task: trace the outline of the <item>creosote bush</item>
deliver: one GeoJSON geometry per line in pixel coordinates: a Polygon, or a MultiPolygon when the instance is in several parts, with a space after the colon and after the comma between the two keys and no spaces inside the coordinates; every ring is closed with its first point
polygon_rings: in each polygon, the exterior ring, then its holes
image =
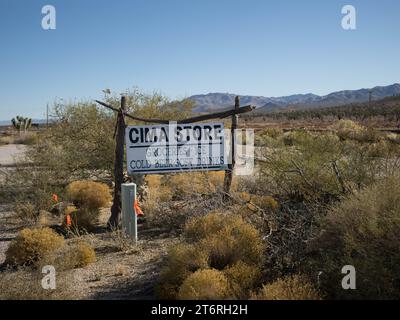
{"type": "Polygon", "coordinates": [[[261,261],[261,257],[263,252],[263,248],[260,236],[257,230],[252,226],[243,222],[243,220],[239,219],[233,224],[229,224],[230,220],[226,219],[226,225],[221,227],[222,229],[211,235],[209,235],[200,241],[200,247],[208,253],[209,261],[209,265],[214,268],[221,270],[228,266],[236,263],[242,261],[251,265],[258,265],[261,261]]]}
{"type": "MultiPolygon", "coordinates": [[[[240,216],[217,213],[211,213],[205,216],[193,218],[186,224],[184,235],[185,241],[179,245],[172,248],[169,254],[166,267],[162,270],[157,288],[157,295],[162,298],[173,299],[178,298],[203,297],[209,293],[203,292],[204,275],[209,268],[214,270],[210,273],[220,272],[226,278],[231,297],[246,297],[260,277],[260,266],[263,250],[263,245],[258,232],[254,227],[244,221],[240,216]],[[206,271],[197,275],[182,287],[184,282],[195,272],[200,272],[199,270],[206,271]],[[247,275],[238,275],[243,271],[247,271],[247,275]],[[193,287],[198,283],[200,288],[193,287]]],[[[211,292],[209,297],[222,298],[226,297],[228,293],[221,289],[220,293],[211,292]]],[[[216,278],[221,279],[221,274],[216,278]]]]}
{"type": "Polygon", "coordinates": [[[67,245],[43,257],[38,263],[39,269],[46,265],[52,265],[59,271],[63,271],[78,268],[82,268],[92,263],[96,262],[96,254],[92,246],[87,243],[80,241],[67,245]]]}
{"type": "Polygon", "coordinates": [[[270,284],[264,285],[257,295],[253,296],[253,299],[262,300],[321,300],[321,295],[315,288],[307,279],[302,276],[298,275],[293,275],[295,276],[290,276],[279,279],[270,284]]]}
{"type": "Polygon", "coordinates": [[[77,210],[74,211],[72,206],[67,208],[68,212],[65,214],[70,214],[72,222],[72,227],[75,229],[83,229],[87,231],[92,231],[100,213],[100,208],[108,205],[112,199],[111,196],[109,187],[105,184],[91,181],[75,181],[67,186],[66,191],[67,198],[72,202],[77,210]]]}
{"type": "Polygon", "coordinates": [[[15,265],[28,265],[36,262],[48,254],[64,246],[64,238],[56,233],[51,228],[45,228],[29,229],[27,228],[22,230],[12,242],[6,252],[6,264],[15,265]]]}
{"type": "Polygon", "coordinates": [[[321,233],[310,245],[310,250],[316,254],[314,271],[324,271],[321,280],[321,287],[328,293],[330,298],[339,299],[400,299],[400,253],[399,249],[400,237],[400,177],[392,176],[381,181],[347,198],[333,207],[326,216],[319,221],[321,233]],[[357,274],[357,290],[342,290],[340,284],[342,276],[340,270],[345,265],[351,265],[355,267],[357,274]]]}
{"type": "MultiPolygon", "coordinates": [[[[195,215],[203,215],[210,211],[223,206],[222,198],[223,196],[222,192],[224,176],[224,172],[196,172],[189,173],[159,176],[161,175],[153,175],[145,177],[145,185],[143,188],[143,195],[140,200],[140,204],[146,215],[146,222],[153,227],[157,227],[167,229],[171,232],[180,232],[188,220],[195,215]]],[[[237,179],[234,179],[232,188],[235,189],[237,184],[237,179]]]]}
{"type": "Polygon", "coordinates": [[[261,279],[261,269],[257,266],[247,264],[241,261],[233,265],[228,267],[223,271],[225,275],[229,281],[230,285],[230,291],[233,298],[242,300],[243,299],[247,299],[250,297],[251,293],[257,285],[261,279]]]}
{"type": "Polygon", "coordinates": [[[178,298],[182,300],[215,300],[226,299],[229,295],[229,284],[227,279],[224,274],[220,271],[213,269],[204,269],[197,271],[186,278],[179,290],[178,298]]]}
{"type": "Polygon", "coordinates": [[[156,294],[165,299],[172,299],[176,298],[177,293],[181,284],[189,275],[198,270],[208,267],[208,255],[197,246],[191,244],[181,243],[170,249],[167,259],[167,266],[161,271],[159,283],[156,287],[156,294]]]}
{"type": "Polygon", "coordinates": [[[95,210],[108,205],[111,200],[111,196],[109,187],[105,184],[92,181],[77,181],[73,182],[67,186],[66,193],[68,199],[73,202],[76,207],[81,208],[93,209],[95,210]]]}

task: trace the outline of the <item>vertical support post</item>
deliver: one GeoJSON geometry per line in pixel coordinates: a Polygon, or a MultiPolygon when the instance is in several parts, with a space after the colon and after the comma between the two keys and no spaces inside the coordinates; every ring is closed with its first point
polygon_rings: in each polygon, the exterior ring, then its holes
{"type": "Polygon", "coordinates": [[[118,227],[121,210],[121,186],[123,182],[123,163],[124,159],[125,127],[126,129],[125,121],[123,113],[126,109],[126,97],[122,95],[121,100],[121,106],[119,111],[117,120],[116,139],[115,155],[114,166],[114,183],[115,181],[113,204],[111,208],[111,215],[108,222],[109,226],[114,228],[118,227]]]}
{"type": "MultiPolygon", "coordinates": [[[[235,151],[236,135],[236,131],[238,124],[238,116],[236,113],[232,115],[231,134],[231,164],[228,165],[228,170],[225,171],[224,184],[224,190],[225,194],[229,194],[232,182],[234,167],[235,167],[236,149],[235,151]]],[[[239,96],[235,96],[235,111],[239,110],[240,104],[240,100],[239,96]]]]}
{"type": "Polygon", "coordinates": [[[137,217],[136,213],[134,209],[134,204],[136,200],[136,184],[132,183],[126,183],[121,185],[122,209],[122,229],[125,233],[129,235],[131,239],[137,242],[138,239],[137,234],[137,217]]]}

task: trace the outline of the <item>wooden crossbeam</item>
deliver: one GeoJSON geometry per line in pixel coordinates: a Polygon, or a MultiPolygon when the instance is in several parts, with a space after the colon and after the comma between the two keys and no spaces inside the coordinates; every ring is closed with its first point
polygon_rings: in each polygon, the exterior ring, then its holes
{"type": "MultiPolygon", "coordinates": [[[[256,107],[252,105],[248,105],[230,110],[210,114],[202,115],[186,119],[175,121],[179,124],[191,123],[198,122],[206,120],[215,119],[221,119],[229,117],[233,115],[246,113],[251,111],[255,109],[256,107]]],[[[133,116],[128,113],[123,111],[122,113],[127,117],[132,119],[138,121],[149,123],[168,124],[174,120],[151,119],[147,119],[133,116]]],[[[110,105],[98,100],[94,100],[99,104],[120,114],[121,110],[115,108],[110,105]]]]}

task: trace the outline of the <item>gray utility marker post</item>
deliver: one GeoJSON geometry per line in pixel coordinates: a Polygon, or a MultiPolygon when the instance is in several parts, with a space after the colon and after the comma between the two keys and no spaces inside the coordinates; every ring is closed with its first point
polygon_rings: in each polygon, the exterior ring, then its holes
{"type": "Polygon", "coordinates": [[[134,204],[136,200],[136,184],[132,183],[126,183],[121,185],[122,211],[122,229],[126,234],[130,236],[130,238],[137,242],[138,238],[137,233],[137,217],[136,213],[134,209],[134,204]]]}

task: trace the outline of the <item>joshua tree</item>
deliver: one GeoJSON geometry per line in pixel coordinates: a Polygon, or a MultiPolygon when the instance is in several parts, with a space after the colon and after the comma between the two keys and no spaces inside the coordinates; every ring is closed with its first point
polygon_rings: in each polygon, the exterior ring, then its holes
{"type": "Polygon", "coordinates": [[[32,124],[32,119],[30,118],[25,118],[21,116],[17,116],[11,120],[12,123],[14,127],[18,132],[20,134],[22,129],[25,133],[26,131],[26,130],[30,128],[32,124]]]}

